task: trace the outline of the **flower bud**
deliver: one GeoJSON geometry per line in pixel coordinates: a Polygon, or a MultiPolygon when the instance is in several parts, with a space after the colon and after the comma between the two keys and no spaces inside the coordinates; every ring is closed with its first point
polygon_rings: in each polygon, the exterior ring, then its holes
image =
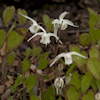
{"type": "Polygon", "coordinates": [[[64,81],[61,77],[57,77],[54,82],[54,85],[56,89],[57,95],[60,90],[60,95],[62,90],[62,89],[64,85],[64,81]]]}
{"type": "Polygon", "coordinates": [[[71,80],[71,78],[72,74],[70,72],[69,75],[65,77],[65,82],[67,86],[68,84],[71,80]]]}
{"type": "Polygon", "coordinates": [[[100,100],[100,92],[97,92],[95,95],[95,100],[100,100]]]}

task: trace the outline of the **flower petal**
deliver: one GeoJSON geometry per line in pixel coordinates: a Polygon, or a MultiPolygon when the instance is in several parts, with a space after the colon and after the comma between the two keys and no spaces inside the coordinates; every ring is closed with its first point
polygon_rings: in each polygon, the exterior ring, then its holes
{"type": "Polygon", "coordinates": [[[88,57],[82,55],[74,51],[68,53],[71,55],[76,55],[87,59],[88,57]]]}
{"type": "Polygon", "coordinates": [[[20,14],[24,17],[30,20],[34,23],[37,24],[37,22],[31,18],[27,16],[22,14],[23,13],[18,13],[20,14]]]}
{"type": "Polygon", "coordinates": [[[61,13],[59,17],[59,20],[64,18],[66,14],[70,13],[68,12],[64,11],[66,12],[61,13]]]}
{"type": "Polygon", "coordinates": [[[27,42],[28,42],[35,37],[35,36],[40,35],[42,36],[44,33],[45,32],[41,32],[34,34],[32,37],[27,40],[27,42]]]}
{"type": "Polygon", "coordinates": [[[48,33],[49,36],[53,36],[58,40],[59,40],[60,43],[63,44],[59,39],[58,36],[52,33],[48,33]]]}
{"type": "Polygon", "coordinates": [[[73,27],[78,27],[80,26],[74,25],[75,24],[71,21],[66,19],[62,19],[64,20],[62,21],[68,25],[75,26],[73,27]]]}
{"type": "Polygon", "coordinates": [[[41,26],[39,26],[39,30],[40,29],[44,32],[46,32],[46,30],[41,26]]]}
{"type": "Polygon", "coordinates": [[[64,57],[65,57],[65,54],[67,53],[63,53],[59,54],[59,55],[55,57],[54,61],[51,63],[50,68],[59,58],[64,57]]]}

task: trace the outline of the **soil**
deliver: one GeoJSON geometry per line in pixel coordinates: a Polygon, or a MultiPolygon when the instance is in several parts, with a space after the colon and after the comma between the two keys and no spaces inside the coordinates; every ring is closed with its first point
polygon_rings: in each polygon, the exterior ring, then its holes
{"type": "MultiPolygon", "coordinates": [[[[69,44],[78,44],[79,46],[78,39],[80,34],[83,33],[88,33],[89,31],[89,23],[88,25],[90,15],[88,11],[88,8],[91,8],[99,13],[100,13],[100,1],[98,0],[50,0],[52,1],[48,0],[7,0],[9,1],[4,0],[0,0],[0,29],[4,29],[7,33],[8,29],[2,25],[5,23],[3,23],[2,14],[4,9],[8,6],[14,5],[16,9],[20,8],[25,9],[30,17],[31,17],[39,23],[39,22],[43,22],[42,17],[43,14],[47,14],[50,18],[58,18],[61,13],[65,11],[70,12],[65,18],[71,20],[74,24],[80,26],[76,28],[76,27],[69,26],[65,31],[61,31],[61,38],[60,38],[63,43],[63,45],[59,45],[59,47],[58,54],[62,52],[69,51],[69,47],[68,49],[69,44]]],[[[36,44],[32,42],[34,41],[34,40],[29,43],[26,42],[26,41],[30,36],[31,35],[27,34],[27,39],[25,39],[21,45],[16,49],[15,49],[17,57],[12,66],[12,67],[8,68],[10,67],[6,64],[6,67],[2,61],[0,57],[0,85],[3,91],[0,94],[1,94],[0,96],[1,100],[8,100],[8,98],[5,99],[5,96],[10,95],[14,96],[15,95],[11,93],[11,90],[9,90],[12,84],[11,81],[9,81],[7,77],[9,77],[9,79],[15,82],[17,75],[22,73],[22,68],[20,59],[21,60],[23,60],[25,56],[25,51],[29,46],[32,48],[36,46],[36,44]],[[8,91],[8,94],[4,93],[8,91]]],[[[54,58],[55,54],[54,56],[56,50],[55,50],[54,46],[51,45],[53,44],[48,45],[46,49],[45,46],[39,43],[38,45],[41,46],[44,52],[50,52],[50,55],[51,61],[53,57],[54,58]]],[[[47,68],[41,72],[52,74],[51,73],[51,71],[48,71],[48,68],[47,68]]],[[[46,85],[50,85],[50,82],[48,82],[44,85],[45,89],[47,87],[46,85]]],[[[27,98],[23,92],[23,98],[27,98]]],[[[65,67],[64,71],[65,73],[67,69],[65,67]]],[[[25,23],[26,27],[30,27],[26,24],[25,23]]],[[[13,99],[16,100],[21,100],[19,99],[13,99]]],[[[51,81],[54,81],[52,78],[51,81]]],[[[27,72],[28,74],[31,72],[27,72]]],[[[65,99],[63,96],[63,100],[65,99]]],[[[7,63],[6,60],[5,63],[7,63]]],[[[13,19],[12,22],[13,24],[13,19]]],[[[25,100],[27,99],[22,99],[25,100]]]]}

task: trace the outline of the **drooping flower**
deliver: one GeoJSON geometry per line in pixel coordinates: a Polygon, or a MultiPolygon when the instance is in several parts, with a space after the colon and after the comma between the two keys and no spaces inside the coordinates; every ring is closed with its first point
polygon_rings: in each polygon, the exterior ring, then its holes
{"type": "Polygon", "coordinates": [[[87,57],[80,54],[74,51],[66,53],[62,53],[55,57],[54,61],[51,63],[50,68],[59,58],[64,57],[65,63],[67,65],[69,65],[73,63],[72,55],[76,55],[84,58],[88,58],[87,57]]]}
{"type": "Polygon", "coordinates": [[[42,26],[38,25],[38,23],[33,19],[27,16],[22,14],[23,13],[18,13],[20,14],[24,17],[32,21],[34,23],[27,29],[29,29],[32,34],[33,34],[37,33],[40,29],[44,32],[46,32],[44,28],[42,26]]]}
{"type": "Polygon", "coordinates": [[[61,94],[63,86],[64,86],[64,82],[63,78],[59,77],[57,77],[54,82],[54,85],[56,89],[57,95],[60,91],[60,95],[61,94]]]}
{"type": "Polygon", "coordinates": [[[69,20],[65,19],[64,18],[66,14],[67,14],[69,13],[65,11],[65,13],[64,11],[61,15],[60,13],[59,19],[54,19],[56,20],[52,21],[52,24],[54,24],[54,34],[57,35],[58,29],[59,28],[61,27],[61,30],[65,30],[68,26],[68,25],[76,27],[79,27],[75,25],[74,24],[74,23],[69,20]]]}
{"type": "Polygon", "coordinates": [[[62,43],[56,35],[52,33],[40,32],[35,34],[31,37],[31,38],[27,40],[28,42],[33,38],[38,35],[42,36],[41,37],[40,43],[45,44],[45,45],[50,44],[51,40],[50,39],[51,36],[55,37],[58,41],[62,44],[62,43]]]}

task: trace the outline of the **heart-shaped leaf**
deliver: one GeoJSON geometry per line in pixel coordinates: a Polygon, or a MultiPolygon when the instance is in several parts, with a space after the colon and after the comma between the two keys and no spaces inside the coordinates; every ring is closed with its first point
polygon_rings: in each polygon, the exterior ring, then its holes
{"type": "Polygon", "coordinates": [[[35,84],[36,86],[38,75],[33,75],[35,76],[30,75],[28,78],[27,83],[27,92],[29,92],[33,87],[34,89],[35,84]]]}
{"type": "Polygon", "coordinates": [[[97,91],[96,80],[93,76],[93,78],[91,84],[91,86],[95,92],[97,91]]]}
{"type": "Polygon", "coordinates": [[[25,36],[27,32],[27,29],[25,28],[19,28],[18,30],[18,34],[16,31],[12,31],[7,37],[6,46],[5,51],[8,52],[12,51],[13,50],[19,46],[22,42],[23,41],[25,36]],[[19,34],[20,34],[20,35],[19,36],[19,34]]]}
{"type": "Polygon", "coordinates": [[[30,67],[30,65],[31,65],[27,59],[24,59],[23,62],[22,66],[23,66],[22,72],[23,72],[27,71],[30,67]]]}
{"type": "Polygon", "coordinates": [[[19,14],[20,13],[21,13],[27,16],[28,15],[26,10],[22,9],[18,9],[17,12],[19,24],[22,25],[26,23],[27,20],[28,19],[19,14]]]}
{"type": "Polygon", "coordinates": [[[97,43],[100,37],[100,29],[96,28],[98,29],[92,28],[91,28],[89,32],[91,40],[91,41],[93,45],[97,43]]]}
{"type": "Polygon", "coordinates": [[[70,85],[68,86],[67,86],[65,94],[65,100],[79,100],[80,95],[77,91],[76,88],[70,85]]]}
{"type": "Polygon", "coordinates": [[[94,95],[93,91],[89,90],[86,95],[85,93],[82,98],[82,100],[94,100],[94,95]]]}
{"type": "Polygon", "coordinates": [[[90,58],[96,57],[94,58],[99,58],[99,51],[95,46],[91,46],[93,47],[89,50],[89,54],[90,58]]]}
{"type": "Polygon", "coordinates": [[[41,47],[34,47],[32,50],[32,51],[31,55],[34,56],[36,56],[41,53],[42,49],[41,47]]]}
{"type": "Polygon", "coordinates": [[[87,66],[88,72],[89,70],[96,79],[100,79],[100,61],[96,58],[89,58],[87,64],[87,66]]]}
{"type": "Polygon", "coordinates": [[[88,8],[88,10],[91,16],[91,14],[97,14],[97,12],[90,8],[88,8]]]}
{"type": "Polygon", "coordinates": [[[92,81],[93,77],[91,73],[92,72],[87,72],[82,78],[81,83],[81,87],[82,93],[85,93],[90,86],[92,81]]]}
{"type": "Polygon", "coordinates": [[[91,42],[90,37],[88,33],[82,33],[79,37],[79,43],[83,46],[89,45],[91,42]]]}
{"type": "Polygon", "coordinates": [[[49,97],[49,100],[56,100],[55,97],[55,93],[54,88],[51,87],[53,86],[49,86],[47,89],[47,91],[45,91],[42,95],[42,100],[48,100],[49,97]]]}
{"type": "Polygon", "coordinates": [[[15,52],[13,51],[8,55],[7,59],[10,66],[11,66],[15,58],[15,52]]]}
{"type": "Polygon", "coordinates": [[[41,99],[35,96],[36,95],[31,95],[31,99],[29,100],[41,100],[41,99]]]}
{"type": "Polygon", "coordinates": [[[48,60],[44,58],[45,59],[40,59],[40,63],[38,67],[38,69],[42,69],[46,68],[49,62],[49,60],[48,60]]]}
{"type": "Polygon", "coordinates": [[[55,30],[54,29],[52,22],[54,19],[50,18],[48,15],[44,14],[42,17],[43,21],[44,22],[46,26],[46,30],[47,32],[55,30]]]}
{"type": "Polygon", "coordinates": [[[2,29],[0,31],[0,50],[3,46],[5,41],[6,35],[5,31],[2,29]]]}
{"type": "Polygon", "coordinates": [[[13,6],[10,7],[9,5],[3,12],[3,17],[4,25],[5,27],[8,23],[9,25],[9,23],[12,19],[14,15],[15,11],[15,7],[13,6]]]}
{"type": "Polygon", "coordinates": [[[78,91],[79,87],[80,88],[81,81],[79,79],[79,75],[77,71],[73,73],[75,74],[72,75],[72,78],[70,82],[68,83],[74,85],[78,91]]]}

